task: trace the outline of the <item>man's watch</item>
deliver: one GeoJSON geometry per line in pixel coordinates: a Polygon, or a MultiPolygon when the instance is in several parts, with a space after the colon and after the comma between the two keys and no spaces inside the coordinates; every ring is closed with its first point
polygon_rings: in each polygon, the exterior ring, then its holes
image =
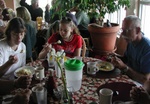
{"type": "Polygon", "coordinates": [[[122,70],[122,74],[126,74],[129,69],[129,67],[127,65],[126,68],[122,70]]]}

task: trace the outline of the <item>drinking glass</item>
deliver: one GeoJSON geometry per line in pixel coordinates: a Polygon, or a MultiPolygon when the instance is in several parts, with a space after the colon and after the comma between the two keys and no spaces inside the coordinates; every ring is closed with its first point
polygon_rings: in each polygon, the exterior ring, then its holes
{"type": "Polygon", "coordinates": [[[121,101],[114,101],[113,104],[125,104],[125,102],[121,101]]]}

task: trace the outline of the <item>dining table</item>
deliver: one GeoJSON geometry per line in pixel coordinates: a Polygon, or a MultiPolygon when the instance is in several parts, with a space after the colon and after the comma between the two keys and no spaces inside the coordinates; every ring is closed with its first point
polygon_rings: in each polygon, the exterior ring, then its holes
{"type": "MultiPolygon", "coordinates": [[[[102,60],[95,58],[90,57],[86,57],[81,60],[85,63],[83,64],[85,64],[83,68],[82,84],[80,90],[73,92],[72,93],[71,100],[72,98],[72,104],[99,104],[99,93],[100,89],[104,88],[108,88],[112,90],[113,92],[112,102],[117,101],[122,101],[126,102],[127,101],[131,101],[130,96],[130,91],[134,85],[135,86],[136,86],[135,82],[126,75],[123,75],[119,69],[114,67],[114,69],[110,71],[99,71],[94,75],[89,75],[87,72],[87,67],[86,63],[90,61],[102,61],[102,60]]],[[[42,65],[45,69],[45,72],[46,76],[47,76],[49,68],[47,60],[35,60],[34,62],[26,64],[28,65],[26,66],[33,66],[33,67],[42,65]]],[[[48,96],[48,100],[47,98],[48,103],[46,104],[61,104],[58,100],[53,98],[52,96],[48,96]]],[[[54,77],[55,83],[57,87],[62,85],[62,79],[55,76],[54,77]]],[[[34,83],[39,83],[39,81],[33,80],[31,84],[32,87],[37,84],[34,83]]],[[[31,101],[30,100],[30,104],[36,104],[31,101]]],[[[47,93],[49,93],[48,91],[47,93]]]]}
{"type": "MultiPolygon", "coordinates": [[[[135,81],[134,81],[127,76],[128,75],[123,75],[119,69],[114,67],[114,69],[110,71],[98,71],[95,75],[91,75],[87,74],[86,68],[87,70],[86,64],[87,62],[92,61],[102,61],[102,60],[95,58],[90,57],[86,57],[81,61],[83,61],[85,65],[83,69],[82,85],[81,86],[80,90],[76,91],[72,93],[72,103],[75,104],[99,104],[99,90],[103,88],[107,88],[112,89],[114,93],[113,95],[112,102],[117,101],[131,101],[129,94],[133,86],[136,86],[135,81]]],[[[42,63],[41,61],[37,61],[35,62],[36,64],[38,63],[42,64],[45,68],[45,70],[47,70],[49,69],[47,60],[42,60],[42,63]]],[[[58,86],[62,85],[62,79],[57,77],[53,77],[55,78],[56,85],[58,86]]],[[[53,99],[54,98],[49,98],[48,103],[51,104],[59,104],[59,102],[58,101],[53,99]]],[[[33,64],[28,64],[31,65],[33,64]]]]}

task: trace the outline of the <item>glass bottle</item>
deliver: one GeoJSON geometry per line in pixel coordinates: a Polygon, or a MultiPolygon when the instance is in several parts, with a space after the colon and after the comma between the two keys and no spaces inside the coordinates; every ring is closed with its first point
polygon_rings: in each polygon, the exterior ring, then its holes
{"type": "Polygon", "coordinates": [[[107,18],[107,27],[112,27],[112,26],[109,20],[107,18]]]}
{"type": "Polygon", "coordinates": [[[48,93],[52,98],[53,94],[54,96],[53,89],[56,89],[57,88],[56,83],[54,76],[54,70],[50,68],[47,70],[49,70],[49,74],[47,82],[47,89],[48,93]]]}

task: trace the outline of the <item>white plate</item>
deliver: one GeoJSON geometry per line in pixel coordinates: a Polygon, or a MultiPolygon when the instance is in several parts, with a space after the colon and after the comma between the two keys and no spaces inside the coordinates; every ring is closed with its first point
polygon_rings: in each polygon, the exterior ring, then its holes
{"type": "Polygon", "coordinates": [[[104,61],[98,61],[97,65],[98,69],[102,71],[107,71],[105,72],[110,71],[114,70],[114,65],[112,63],[104,61]]]}
{"type": "Polygon", "coordinates": [[[35,72],[35,68],[31,66],[25,66],[18,68],[14,73],[14,75],[17,77],[23,76],[21,75],[26,75],[30,74],[28,75],[33,75],[35,72]],[[25,73],[27,72],[28,74],[25,73]],[[19,72],[20,72],[20,73],[19,74],[19,72]]]}

